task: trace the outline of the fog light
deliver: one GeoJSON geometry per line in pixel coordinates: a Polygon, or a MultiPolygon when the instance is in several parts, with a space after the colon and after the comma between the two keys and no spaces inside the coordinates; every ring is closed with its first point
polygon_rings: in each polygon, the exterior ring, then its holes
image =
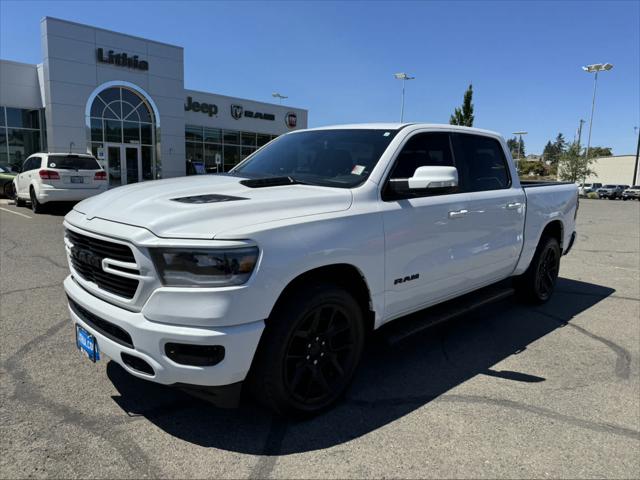
{"type": "Polygon", "coordinates": [[[165,352],[168,358],[179,364],[194,366],[212,366],[220,363],[223,359],[225,354],[225,350],[223,346],[213,345],[200,345],[173,343],[167,343],[165,346],[165,352]]]}

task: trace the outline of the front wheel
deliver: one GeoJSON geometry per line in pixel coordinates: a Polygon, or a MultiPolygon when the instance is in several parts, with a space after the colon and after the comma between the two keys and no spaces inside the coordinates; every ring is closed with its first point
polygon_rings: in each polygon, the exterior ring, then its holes
{"type": "Polygon", "coordinates": [[[317,414],[335,403],[346,390],[352,379],[360,359],[364,344],[364,325],[362,308],[351,294],[338,286],[326,283],[300,289],[287,297],[274,311],[267,322],[250,376],[251,388],[260,400],[280,415],[307,416],[317,414]]]}
{"type": "Polygon", "coordinates": [[[561,250],[557,239],[550,237],[543,237],[540,241],[530,265],[526,272],[515,280],[516,292],[521,299],[529,303],[541,304],[547,302],[551,297],[555,288],[559,272],[561,250]]]}

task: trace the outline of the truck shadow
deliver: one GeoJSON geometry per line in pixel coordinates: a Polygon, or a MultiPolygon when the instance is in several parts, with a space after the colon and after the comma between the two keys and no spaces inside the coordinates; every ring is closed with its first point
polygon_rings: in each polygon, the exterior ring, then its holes
{"type": "MultiPolygon", "coordinates": [[[[335,446],[359,437],[401,418],[477,375],[488,375],[504,381],[522,382],[524,388],[534,388],[531,384],[545,382],[544,378],[527,373],[491,369],[494,365],[508,357],[522,352],[532,343],[557,329],[567,326],[576,316],[614,293],[611,288],[568,279],[559,279],[556,293],[550,303],[539,307],[523,306],[510,299],[491,305],[416,335],[394,347],[386,346],[383,335],[376,335],[374,345],[366,352],[355,380],[345,399],[333,409],[314,419],[296,422],[274,417],[262,407],[248,402],[235,410],[219,409],[177,390],[133,377],[112,361],[107,365],[107,374],[120,394],[113,399],[128,415],[144,417],[169,434],[197,445],[256,455],[278,455],[304,452],[335,446]]],[[[626,351],[609,341],[602,340],[612,351],[612,374],[617,374],[626,351]]]]}

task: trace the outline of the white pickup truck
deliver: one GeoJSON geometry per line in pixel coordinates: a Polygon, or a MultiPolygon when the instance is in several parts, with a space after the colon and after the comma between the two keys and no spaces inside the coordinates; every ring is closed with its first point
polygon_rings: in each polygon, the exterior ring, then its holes
{"type": "Polygon", "coordinates": [[[78,347],[94,361],[106,356],[137,377],[204,393],[221,405],[234,403],[243,386],[280,414],[315,414],[336,402],[352,380],[369,332],[406,315],[512,278],[520,298],[541,303],[550,299],[558,276],[560,257],[573,246],[578,202],[577,185],[560,183],[521,185],[505,141],[496,133],[471,128],[426,124],[363,124],[302,130],[283,135],[255,152],[227,174],[167,179],[117,188],[77,204],[65,219],[65,242],[71,273],[64,282],[78,347]]]}

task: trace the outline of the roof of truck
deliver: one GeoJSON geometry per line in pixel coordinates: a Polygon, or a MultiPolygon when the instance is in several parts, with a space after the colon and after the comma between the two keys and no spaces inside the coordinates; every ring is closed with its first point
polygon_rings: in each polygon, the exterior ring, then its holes
{"type": "Polygon", "coordinates": [[[392,130],[398,130],[409,126],[419,128],[438,129],[442,130],[471,132],[487,134],[500,136],[500,134],[494,131],[469,127],[446,124],[422,123],[360,123],[358,124],[353,124],[331,125],[318,127],[307,129],[308,130],[319,130],[342,129],[369,129],[392,130]]]}

